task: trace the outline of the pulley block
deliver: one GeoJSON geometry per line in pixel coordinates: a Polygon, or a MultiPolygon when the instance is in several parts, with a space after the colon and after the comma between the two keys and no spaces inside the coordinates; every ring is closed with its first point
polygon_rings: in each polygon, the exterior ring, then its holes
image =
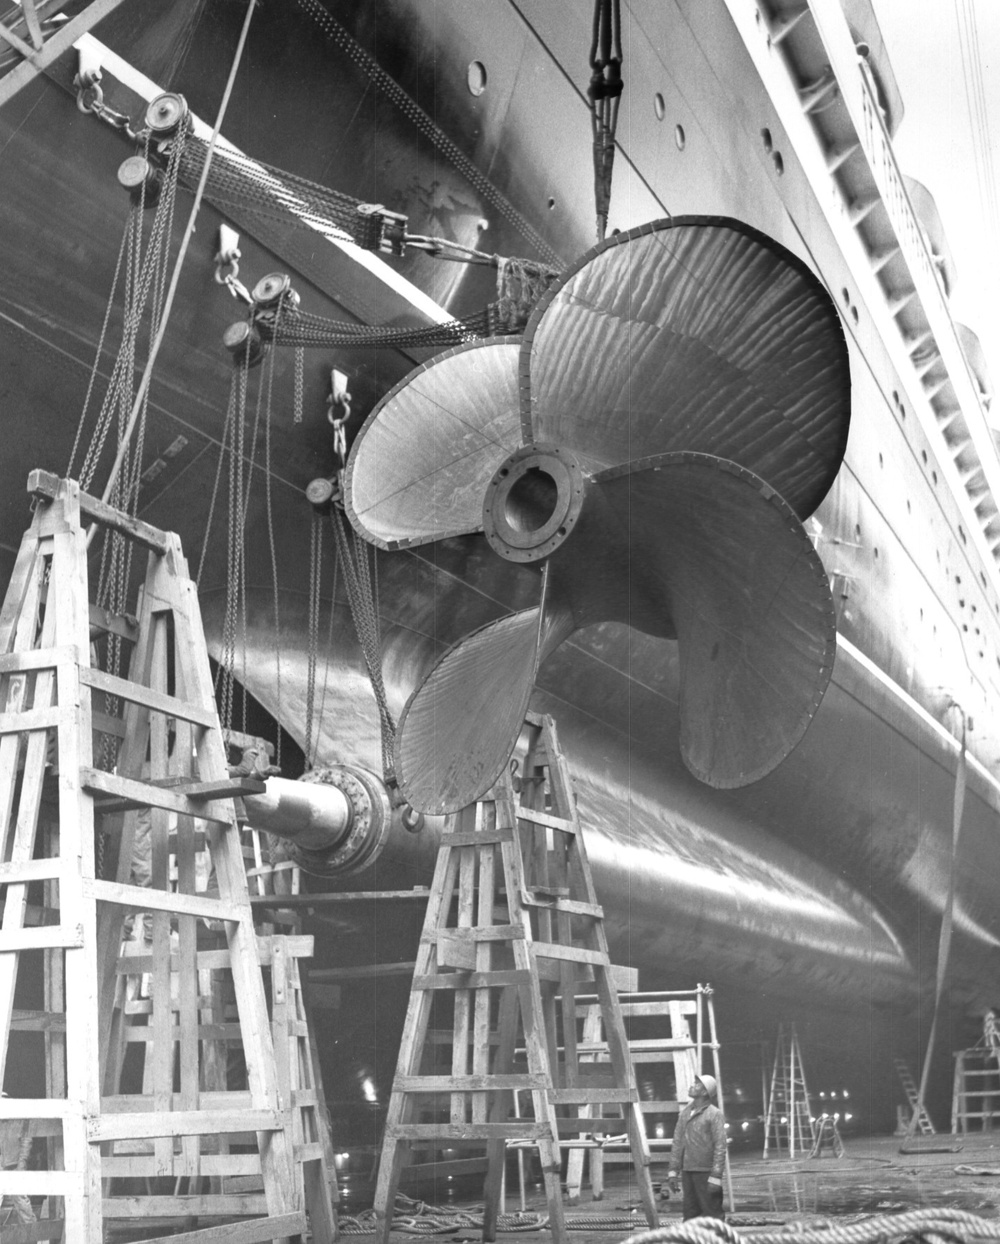
{"type": "Polygon", "coordinates": [[[145,124],[155,137],[161,139],[170,137],[190,122],[190,114],[187,102],[184,96],[174,92],[165,92],[152,100],[148,105],[145,116],[145,124]]]}
{"type": "Polygon", "coordinates": [[[143,201],[146,207],[152,207],[157,202],[162,184],[163,176],[162,172],[143,156],[137,155],[128,158],[119,166],[117,177],[121,186],[128,191],[133,202],[143,201]]]}

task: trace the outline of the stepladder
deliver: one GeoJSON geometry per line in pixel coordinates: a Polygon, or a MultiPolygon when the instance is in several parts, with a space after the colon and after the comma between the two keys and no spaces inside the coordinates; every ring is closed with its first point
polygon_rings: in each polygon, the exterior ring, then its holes
{"type": "Polygon", "coordinates": [[[815,1127],[810,1096],[806,1082],[802,1053],[795,1025],[779,1025],[771,1083],[765,1119],[765,1137],[763,1157],[786,1155],[790,1158],[809,1156],[815,1140],[815,1127]]]}
{"type": "Polygon", "coordinates": [[[648,1224],[658,1220],[649,1172],[649,1154],[605,936],[571,784],[551,718],[527,718],[527,747],[518,793],[506,772],[486,796],[454,817],[441,842],[418,951],[408,1011],[384,1133],[375,1204],[379,1244],[388,1239],[396,1190],[404,1167],[418,1156],[433,1161],[443,1146],[485,1151],[483,1239],[495,1239],[507,1145],[527,1144],[538,1153],[553,1237],[562,1242],[566,1231],[560,1182],[563,1151],[597,1132],[627,1130],[632,1154],[635,1183],[648,1224]],[[609,1063],[601,1067],[580,1058],[576,1000],[580,990],[596,993],[608,1035],[609,1063]],[[594,1107],[615,1104],[621,1108],[615,1120],[603,1121],[594,1107]]]}
{"type": "Polygon", "coordinates": [[[253,924],[234,798],[261,790],[261,784],[229,774],[196,595],[178,539],[89,497],[73,482],[34,471],[28,483],[36,504],[0,614],[0,875],[4,901],[0,945],[2,1119],[17,1124],[45,1148],[25,1170],[4,1173],[4,1192],[43,1200],[40,1209],[72,1244],[102,1240],[107,1230],[120,1241],[184,1229],[187,1239],[214,1238],[224,1222],[232,1244],[297,1237],[307,1230],[301,1164],[296,1165],[294,1103],[279,1074],[258,943],[253,924]],[[98,525],[148,552],[147,568],[134,609],[112,615],[90,602],[86,523],[98,525]],[[240,1057],[233,1058],[221,992],[211,973],[226,975],[235,1011],[240,1057]],[[262,1191],[243,1195],[224,1186],[253,1167],[262,1191]]]}

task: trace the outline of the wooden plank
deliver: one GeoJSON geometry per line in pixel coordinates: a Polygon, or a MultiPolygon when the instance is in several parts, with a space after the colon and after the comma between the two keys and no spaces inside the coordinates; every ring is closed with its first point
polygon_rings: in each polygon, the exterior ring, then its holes
{"type": "Polygon", "coordinates": [[[89,608],[89,621],[91,629],[117,635],[130,642],[137,643],[139,636],[139,629],[137,619],[127,615],[115,614],[91,602],[89,608]]]}
{"type": "Polygon", "coordinates": [[[513,829],[506,827],[501,827],[496,829],[478,831],[458,832],[445,832],[442,836],[442,845],[456,848],[461,847],[477,847],[511,841],[513,836],[513,829]]]}
{"type": "Polygon", "coordinates": [[[439,943],[447,941],[462,942],[471,945],[483,942],[511,941],[517,939],[523,939],[525,935],[524,930],[520,925],[482,925],[434,930],[421,934],[422,939],[439,943]]]}
{"type": "Polygon", "coordinates": [[[84,932],[81,924],[70,926],[59,925],[4,929],[0,933],[0,955],[36,949],[60,949],[81,948],[84,944],[84,932]]]}
{"type": "MultiPolygon", "coordinates": [[[[228,949],[198,950],[195,965],[198,971],[207,970],[228,971],[232,965],[228,949]]],[[[117,969],[118,975],[135,975],[152,971],[153,955],[130,955],[119,956],[117,969]]],[[[314,954],[315,939],[313,935],[285,935],[286,947],[285,952],[289,958],[311,958],[314,954]]],[[[257,936],[259,961],[264,967],[271,964],[271,952],[270,937],[257,936]]],[[[173,973],[179,970],[180,960],[176,954],[170,957],[170,968],[173,973]]],[[[147,888],[142,887],[142,894],[148,894],[147,888]]]]}
{"type": "Polygon", "coordinates": [[[542,908],[561,913],[589,917],[596,919],[603,919],[604,914],[602,906],[566,898],[548,897],[534,893],[527,893],[522,896],[522,900],[527,907],[542,908]]]}
{"type": "Polygon", "coordinates": [[[283,1240],[287,1237],[306,1234],[308,1227],[306,1215],[300,1211],[264,1218],[220,1225],[193,1231],[146,1239],[143,1244],[263,1244],[267,1241],[283,1240]]]}
{"type": "Polygon", "coordinates": [[[129,809],[150,807],[191,816],[220,825],[229,824],[229,815],[224,807],[217,809],[192,799],[169,788],[156,786],[149,783],[88,767],[81,767],[80,780],[87,790],[117,797],[114,802],[103,806],[99,804],[96,811],[124,811],[129,809]]]}
{"type": "Polygon", "coordinates": [[[126,701],[206,728],[217,724],[217,716],[214,710],[202,707],[166,693],[97,669],[81,670],[82,680],[94,689],[111,694],[126,701]]]}
{"type": "MultiPolygon", "coordinates": [[[[204,895],[184,894],[147,887],[121,884],[116,882],[88,879],[83,886],[84,894],[101,902],[112,903],[135,910],[172,913],[222,921],[240,921],[246,913],[237,905],[204,895]]],[[[157,957],[157,962],[167,962],[169,971],[169,955],[157,957]]]]}
{"type": "MultiPolygon", "coordinates": [[[[2,1174],[3,1192],[5,1196],[14,1195],[37,1197],[65,1196],[79,1193],[82,1185],[82,1175],[77,1172],[51,1171],[22,1171],[5,1169],[2,1174]]],[[[7,1244],[7,1226],[5,1223],[3,1233],[4,1244],[7,1244]]]]}
{"type": "Polygon", "coordinates": [[[266,792],[266,782],[249,777],[237,777],[212,781],[194,782],[189,781],[175,789],[194,800],[202,800],[249,795],[258,795],[266,792]]]}
{"type": "MultiPolygon", "coordinates": [[[[252,1097],[248,1090],[231,1090],[216,1089],[202,1091],[200,1095],[202,1110],[210,1114],[216,1113],[230,1115],[240,1112],[244,1113],[252,1108],[252,1097]]],[[[139,1094],[119,1094],[102,1096],[100,1100],[101,1111],[105,1114],[122,1114],[126,1113],[143,1114],[153,1111],[153,1101],[148,1095],[139,1094]]],[[[180,1107],[180,1094],[174,1094],[169,1103],[170,1110],[177,1112],[180,1107]]]]}
{"type": "Polygon", "coordinates": [[[225,1216],[259,1216],[267,1213],[266,1197],[261,1193],[232,1195],[218,1194],[168,1196],[164,1195],[107,1197],[103,1199],[103,1211],[105,1218],[113,1219],[153,1217],[163,1216],[196,1217],[212,1215],[225,1216]]]}
{"type": "MultiPolygon", "coordinates": [[[[623,1015],[629,1017],[662,1016],[672,1014],[670,1007],[677,1007],[678,1004],[664,1001],[658,1002],[632,1002],[622,998],[621,1003],[623,1015]]],[[[691,1003],[688,1007],[680,1003],[680,1010],[673,1013],[686,1014],[694,1014],[696,1009],[695,1004],[691,1003]]]]}
{"type": "Polygon", "coordinates": [[[550,1099],[554,1105],[582,1105],[603,1103],[622,1104],[639,1100],[637,1089],[621,1086],[605,1088],[587,1086],[585,1087],[561,1088],[551,1090],[550,1099]]]}
{"type": "Polygon", "coordinates": [[[10,1026],[11,1031],[52,1032],[66,1032],[66,1026],[65,1014],[61,1012],[14,1010],[10,1026]]]}
{"type": "Polygon", "coordinates": [[[597,1117],[559,1117],[556,1121],[559,1135],[600,1134],[620,1135],[626,1130],[627,1120],[622,1117],[603,1118],[597,1117]]]}
{"type": "MultiPolygon", "coordinates": [[[[548,1139],[552,1134],[547,1124],[535,1124],[528,1120],[513,1120],[508,1122],[491,1122],[476,1124],[424,1123],[409,1123],[393,1125],[392,1138],[407,1140],[436,1140],[452,1142],[465,1142],[487,1139],[548,1139]]],[[[617,1120],[620,1129],[622,1121],[617,1120]]]]}
{"type": "Polygon", "coordinates": [[[53,670],[61,665],[78,663],[80,650],[76,645],[48,646],[26,649],[0,655],[0,676],[44,670],[53,670]]]}
{"type": "Polygon", "coordinates": [[[608,961],[605,953],[580,947],[550,942],[541,942],[535,941],[533,945],[533,950],[536,956],[565,961],[586,964],[607,966],[608,961]]]}
{"type": "Polygon", "coordinates": [[[488,972],[476,972],[458,971],[446,974],[429,974],[414,975],[412,989],[419,991],[449,990],[460,989],[478,989],[508,986],[521,986],[530,984],[532,977],[531,969],[495,970],[488,972]]]}
{"type": "MultiPolygon", "coordinates": [[[[166,554],[169,545],[168,534],[111,506],[99,499],[81,491],[79,495],[79,507],[82,512],[100,524],[121,532],[144,547],[160,555],[166,554]]],[[[28,475],[27,491],[32,495],[52,501],[60,496],[63,481],[51,473],[36,469],[28,475]]]]}
{"type": "Polygon", "coordinates": [[[283,1114],[275,1109],[252,1109],[241,1110],[154,1111],[122,1114],[108,1113],[86,1121],[87,1138],[90,1143],[124,1139],[152,1138],[234,1132],[280,1131],[284,1125],[283,1114]]]}
{"type": "Polygon", "coordinates": [[[4,1226],[3,1239],[4,1244],[34,1244],[38,1241],[63,1239],[64,1220],[60,1218],[38,1220],[32,1223],[16,1224],[7,1222],[4,1226]]]}
{"type": "Polygon", "coordinates": [[[525,821],[543,827],[555,829],[567,834],[575,835],[577,831],[573,821],[561,816],[553,815],[542,810],[519,805],[517,809],[517,821],[525,821]]]}
{"type": "Polygon", "coordinates": [[[61,723],[62,710],[57,706],[7,713],[0,713],[0,735],[6,734],[25,733],[31,731],[53,729],[61,723]]]}
{"type": "Polygon", "coordinates": [[[474,1074],[458,1075],[443,1073],[439,1075],[397,1075],[393,1083],[393,1091],[428,1093],[482,1091],[507,1091],[517,1089],[545,1089],[549,1087],[550,1080],[542,1075],[529,1073],[513,1074],[474,1074]]]}
{"type": "MultiPolygon", "coordinates": [[[[151,1152],[140,1154],[124,1154],[106,1155],[102,1157],[102,1175],[107,1178],[148,1178],[158,1174],[177,1177],[184,1173],[184,1162],[181,1155],[175,1155],[168,1170],[162,1171],[154,1165],[154,1156],[151,1152]]],[[[260,1176],[260,1164],[258,1154],[216,1154],[202,1153],[199,1157],[201,1175],[208,1177],[227,1177],[247,1175],[260,1176]]]]}
{"type": "Polygon", "coordinates": [[[22,882],[57,879],[61,877],[63,868],[62,861],[58,857],[27,860],[16,863],[8,863],[0,864],[0,885],[22,882]]]}
{"type": "Polygon", "coordinates": [[[62,1119],[66,1117],[80,1114],[80,1104],[62,1099],[38,1098],[18,1098],[5,1096],[0,1098],[0,1119],[62,1119]]]}
{"type": "Polygon", "coordinates": [[[111,735],[120,739],[125,739],[127,732],[127,727],[122,719],[94,709],[91,714],[92,726],[96,733],[111,735]]]}
{"type": "Polygon", "coordinates": [[[409,890],[384,890],[353,892],[327,892],[292,895],[272,896],[251,896],[251,902],[256,905],[290,907],[318,907],[330,904],[358,902],[387,902],[399,900],[412,900],[427,901],[430,892],[428,887],[419,886],[409,890]]]}

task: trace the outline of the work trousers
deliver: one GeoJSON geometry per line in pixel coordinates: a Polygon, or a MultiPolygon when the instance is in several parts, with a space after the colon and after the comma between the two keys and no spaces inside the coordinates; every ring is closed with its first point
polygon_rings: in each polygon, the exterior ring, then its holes
{"type": "Polygon", "coordinates": [[[685,1170],[680,1173],[683,1196],[683,1221],[699,1217],[710,1217],[724,1220],[723,1193],[721,1186],[708,1185],[710,1171],[691,1171],[685,1170]]]}

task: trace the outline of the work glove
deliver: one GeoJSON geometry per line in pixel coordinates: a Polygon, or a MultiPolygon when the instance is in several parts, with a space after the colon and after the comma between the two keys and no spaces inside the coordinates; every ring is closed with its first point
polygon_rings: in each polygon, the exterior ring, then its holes
{"type": "Polygon", "coordinates": [[[675,1172],[670,1172],[668,1179],[669,1186],[671,1191],[676,1194],[680,1191],[680,1184],[679,1173],[675,1172]]]}

